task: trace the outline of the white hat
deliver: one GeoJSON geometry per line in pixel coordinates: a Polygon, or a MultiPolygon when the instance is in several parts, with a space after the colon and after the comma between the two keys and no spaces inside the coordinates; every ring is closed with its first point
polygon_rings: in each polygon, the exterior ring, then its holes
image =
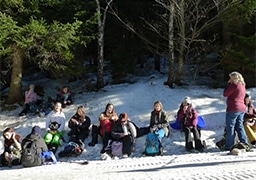
{"type": "Polygon", "coordinates": [[[183,103],[191,104],[192,102],[190,97],[186,97],[183,99],[183,103]]]}

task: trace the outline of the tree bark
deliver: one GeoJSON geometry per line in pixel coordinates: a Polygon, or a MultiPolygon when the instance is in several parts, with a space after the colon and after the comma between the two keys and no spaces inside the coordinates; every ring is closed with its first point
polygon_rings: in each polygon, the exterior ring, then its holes
{"type": "Polygon", "coordinates": [[[168,5],[170,6],[168,26],[168,33],[169,31],[168,38],[168,46],[169,58],[169,62],[170,66],[169,67],[168,78],[166,84],[167,85],[172,88],[175,86],[173,86],[174,82],[174,35],[173,31],[174,17],[173,18],[174,12],[174,5],[175,4],[171,3],[168,5]]]}
{"type": "Polygon", "coordinates": [[[99,15],[98,20],[98,30],[99,34],[98,39],[98,61],[97,78],[97,88],[101,88],[104,87],[104,77],[103,79],[104,72],[103,74],[104,68],[104,33],[106,18],[108,9],[111,4],[113,0],[110,0],[108,3],[106,0],[107,4],[104,10],[103,14],[101,14],[101,10],[100,12],[101,6],[99,0],[96,0],[97,5],[97,9],[96,10],[99,15]]]}
{"type": "Polygon", "coordinates": [[[99,31],[98,40],[98,51],[97,66],[98,64],[97,71],[97,88],[101,88],[104,87],[103,70],[103,65],[104,55],[103,57],[104,51],[103,49],[104,45],[104,22],[102,22],[101,18],[101,14],[100,10],[101,8],[99,0],[96,0],[97,5],[97,9],[96,10],[99,15],[98,20],[98,33],[99,31]]]}
{"type": "Polygon", "coordinates": [[[23,100],[22,91],[22,76],[23,60],[24,56],[23,51],[19,46],[15,45],[13,47],[13,56],[12,54],[13,62],[12,71],[10,87],[9,95],[7,100],[6,104],[13,104],[17,102],[19,102],[23,100]]]}
{"type": "Polygon", "coordinates": [[[176,19],[180,22],[177,23],[179,27],[178,26],[179,32],[179,39],[180,39],[179,43],[179,47],[178,52],[179,50],[178,65],[178,71],[175,80],[175,84],[180,85],[181,85],[181,80],[183,69],[184,54],[185,40],[185,17],[184,10],[185,12],[184,5],[184,0],[181,0],[180,3],[180,10],[177,14],[179,18],[176,19]]]}

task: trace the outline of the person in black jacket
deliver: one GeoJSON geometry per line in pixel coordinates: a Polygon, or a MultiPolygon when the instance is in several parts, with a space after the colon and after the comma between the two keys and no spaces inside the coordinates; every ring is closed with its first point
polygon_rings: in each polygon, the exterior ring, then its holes
{"type": "Polygon", "coordinates": [[[68,123],[68,128],[69,126],[70,130],[68,134],[69,138],[69,142],[74,142],[80,145],[80,146],[84,146],[84,144],[83,144],[85,140],[89,135],[90,131],[89,128],[91,124],[91,119],[86,115],[86,111],[84,107],[85,106],[79,106],[75,115],[72,116],[68,123]]]}
{"type": "Polygon", "coordinates": [[[114,123],[111,134],[113,139],[113,141],[121,141],[123,144],[122,150],[123,158],[126,158],[130,156],[131,154],[131,152],[135,151],[135,145],[137,134],[136,129],[133,123],[128,120],[128,116],[127,113],[121,113],[119,116],[119,120],[114,123]]]}
{"type": "Polygon", "coordinates": [[[58,94],[57,92],[56,98],[56,102],[61,102],[63,108],[64,108],[69,105],[73,104],[73,96],[68,87],[67,86],[63,86],[60,92],[58,94]]]}

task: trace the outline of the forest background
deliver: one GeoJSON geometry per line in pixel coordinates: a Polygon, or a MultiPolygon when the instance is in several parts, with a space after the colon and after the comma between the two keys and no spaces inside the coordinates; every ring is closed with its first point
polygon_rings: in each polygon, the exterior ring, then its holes
{"type": "MultiPolygon", "coordinates": [[[[85,91],[96,91],[108,84],[131,82],[131,76],[150,76],[149,72],[153,69],[166,74],[166,79],[163,83],[171,88],[192,82],[186,82],[186,77],[193,77],[193,82],[215,88],[223,87],[228,74],[233,71],[239,71],[245,78],[248,87],[256,87],[256,70],[255,55],[256,37],[255,30],[256,0],[250,0],[121,0],[87,0],[83,1],[77,0],[35,0],[31,1],[23,0],[0,0],[0,26],[1,96],[4,104],[12,104],[24,101],[24,87],[22,83],[24,75],[32,78],[36,72],[43,72],[46,78],[57,79],[66,83],[69,81],[82,80],[85,91]],[[165,71],[161,68],[160,64],[164,64],[165,71]]],[[[43,87],[38,86],[37,93],[43,95],[43,87]]]]}

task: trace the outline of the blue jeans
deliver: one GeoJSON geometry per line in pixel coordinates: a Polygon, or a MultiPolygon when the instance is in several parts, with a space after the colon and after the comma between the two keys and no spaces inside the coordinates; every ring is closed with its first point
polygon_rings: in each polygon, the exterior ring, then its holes
{"type": "Polygon", "coordinates": [[[227,112],[226,115],[226,150],[230,150],[234,144],[235,138],[235,131],[237,132],[240,142],[248,144],[247,143],[247,136],[245,132],[243,124],[244,118],[244,112],[227,112]]]}

